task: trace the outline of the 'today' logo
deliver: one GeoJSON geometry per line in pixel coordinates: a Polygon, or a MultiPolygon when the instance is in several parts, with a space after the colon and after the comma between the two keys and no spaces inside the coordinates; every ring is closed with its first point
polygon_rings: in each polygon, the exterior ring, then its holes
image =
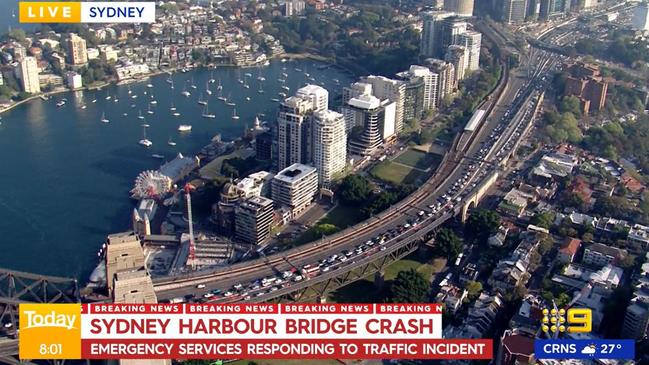
{"type": "Polygon", "coordinates": [[[74,315],[57,314],[54,310],[47,314],[40,314],[35,311],[24,311],[23,314],[26,315],[27,325],[21,328],[23,329],[49,327],[58,327],[65,328],[68,330],[77,329],[74,325],[78,316],[74,315]]]}

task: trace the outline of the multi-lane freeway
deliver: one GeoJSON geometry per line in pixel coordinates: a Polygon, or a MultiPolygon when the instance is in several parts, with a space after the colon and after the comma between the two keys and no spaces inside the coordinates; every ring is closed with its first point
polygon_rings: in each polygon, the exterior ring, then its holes
{"type": "Polygon", "coordinates": [[[486,180],[490,178],[497,166],[498,152],[506,148],[517,128],[507,128],[510,123],[518,123],[522,118],[518,111],[529,107],[528,102],[548,69],[554,56],[541,51],[527,60],[535,66],[531,79],[521,72],[503,72],[502,83],[495,92],[497,96],[483,106],[489,111],[487,117],[465,148],[458,150],[451,148],[436,174],[411,195],[390,209],[360,224],[325,239],[259,259],[236,264],[228,267],[181,276],[156,279],[154,283],[159,300],[177,298],[193,294],[197,296],[219,301],[250,300],[266,300],[304,287],[352,269],[377,256],[384,255],[414,239],[421,239],[423,229],[438,226],[454,215],[465,199],[486,180]]]}

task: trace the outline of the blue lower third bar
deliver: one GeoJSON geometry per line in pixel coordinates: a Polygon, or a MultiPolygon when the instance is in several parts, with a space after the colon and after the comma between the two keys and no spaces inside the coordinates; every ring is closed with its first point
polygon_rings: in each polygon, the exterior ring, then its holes
{"type": "Polygon", "coordinates": [[[590,340],[554,339],[552,340],[535,340],[535,357],[538,359],[635,359],[635,344],[633,340],[590,340]]]}

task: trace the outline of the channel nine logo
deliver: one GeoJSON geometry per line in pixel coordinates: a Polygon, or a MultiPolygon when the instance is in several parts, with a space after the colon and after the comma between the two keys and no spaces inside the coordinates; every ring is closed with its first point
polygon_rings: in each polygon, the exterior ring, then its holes
{"type": "Polygon", "coordinates": [[[566,332],[569,333],[590,333],[592,330],[592,313],[591,309],[585,308],[571,308],[567,310],[563,309],[547,309],[547,308],[542,311],[543,315],[542,322],[542,329],[548,336],[566,332]]]}

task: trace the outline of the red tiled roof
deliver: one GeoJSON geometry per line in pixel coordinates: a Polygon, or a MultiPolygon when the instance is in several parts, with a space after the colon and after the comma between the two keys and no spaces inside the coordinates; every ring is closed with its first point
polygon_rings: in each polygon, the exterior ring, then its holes
{"type": "Polygon", "coordinates": [[[511,335],[503,338],[502,343],[506,351],[510,354],[514,356],[520,361],[526,362],[530,359],[534,352],[534,339],[529,337],[516,334],[518,335],[511,335]]]}
{"type": "Polygon", "coordinates": [[[559,250],[561,253],[565,253],[571,255],[571,256],[575,255],[580,245],[581,241],[581,240],[574,238],[567,237],[566,242],[565,242],[563,247],[559,250]]]}

